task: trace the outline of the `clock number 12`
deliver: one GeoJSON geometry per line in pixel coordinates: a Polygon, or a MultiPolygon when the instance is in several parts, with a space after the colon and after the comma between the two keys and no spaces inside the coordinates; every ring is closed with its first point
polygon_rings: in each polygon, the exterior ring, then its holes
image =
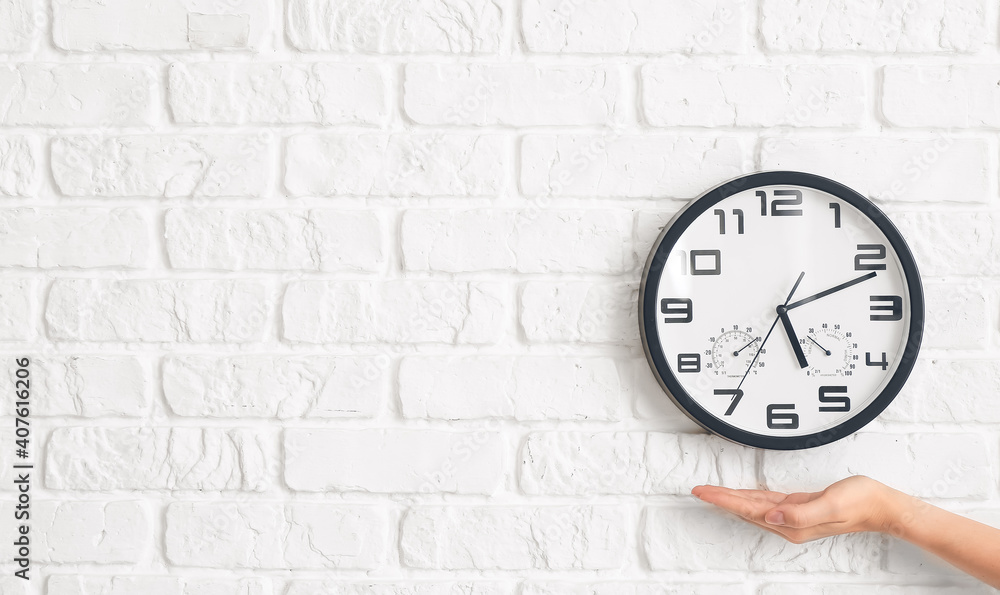
{"type": "MultiPolygon", "coordinates": [[[[774,197],[794,197],[792,198],[774,198],[770,204],[770,216],[803,216],[802,209],[783,208],[794,206],[801,205],[803,200],[802,191],[795,189],[778,189],[773,191],[774,197]]],[[[764,191],[756,191],[755,195],[759,197],[761,201],[761,216],[768,216],[768,206],[767,193],[764,191]]]]}

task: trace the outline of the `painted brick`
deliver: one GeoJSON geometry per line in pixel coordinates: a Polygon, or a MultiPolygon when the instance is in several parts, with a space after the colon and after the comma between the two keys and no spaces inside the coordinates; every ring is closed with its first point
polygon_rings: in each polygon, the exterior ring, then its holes
{"type": "Polygon", "coordinates": [[[928,277],[961,275],[994,276],[1000,273],[1000,246],[994,248],[995,243],[1000,243],[1000,238],[995,237],[994,229],[1000,225],[989,212],[938,211],[934,212],[897,212],[889,215],[893,222],[904,236],[916,259],[921,274],[928,277]]]}
{"type": "MultiPolygon", "coordinates": [[[[33,376],[30,397],[32,404],[31,414],[35,416],[58,416],[101,417],[105,416],[140,417],[150,412],[152,401],[150,390],[151,382],[147,364],[136,356],[103,354],[99,355],[52,356],[30,357],[29,369],[33,376]]],[[[15,378],[10,375],[0,375],[0,392],[13,395],[15,378]]],[[[0,407],[5,414],[10,414],[15,406],[9,400],[0,407]]],[[[9,368],[15,367],[12,361],[9,368]]]]}
{"type": "Polygon", "coordinates": [[[552,53],[643,53],[687,52],[698,53],[734,52],[743,50],[748,42],[744,23],[750,16],[747,4],[736,0],[714,0],[707,2],[674,3],[668,4],[635,0],[618,1],[612,0],[579,1],[549,0],[526,0],[523,7],[522,30],[527,47],[533,52],[552,53]]]}
{"type": "Polygon", "coordinates": [[[37,280],[22,278],[0,279],[0,341],[24,341],[34,338],[38,331],[39,304],[41,303],[40,286],[37,280]]]}
{"type": "Polygon", "coordinates": [[[81,65],[38,63],[23,63],[0,68],[0,107],[0,124],[10,126],[141,126],[155,123],[159,91],[154,70],[147,66],[136,64],[93,64],[81,65]]]}
{"type": "Polygon", "coordinates": [[[496,125],[519,126],[552,125],[606,125],[624,120],[625,108],[618,102],[622,92],[623,71],[615,67],[586,67],[517,65],[451,64],[411,64],[406,67],[403,100],[404,113],[419,124],[444,125],[496,125]]]}
{"type": "Polygon", "coordinates": [[[742,127],[805,126],[835,127],[840,126],[860,126],[864,120],[866,92],[862,70],[852,66],[815,66],[811,65],[780,67],[762,66],[680,66],[657,64],[642,66],[641,77],[643,112],[647,121],[654,126],[738,126],[742,127]]]}
{"type": "Polygon", "coordinates": [[[267,287],[260,282],[233,280],[139,280],[59,279],[52,284],[45,314],[46,323],[51,337],[63,340],[96,341],[195,342],[248,342],[261,337],[272,310],[267,287]]]}
{"type": "Polygon", "coordinates": [[[254,135],[134,135],[114,137],[86,136],[61,137],[54,140],[52,146],[52,167],[54,180],[59,191],[68,196],[218,197],[225,196],[261,196],[270,186],[274,167],[272,163],[273,134],[266,130],[254,135]]]}
{"type": "Polygon", "coordinates": [[[501,333],[506,306],[500,285],[489,283],[476,283],[386,281],[381,283],[351,282],[299,281],[289,284],[284,298],[282,315],[284,337],[290,341],[319,344],[328,343],[398,342],[407,343],[442,342],[446,343],[481,344],[495,342],[501,333]]]}
{"type": "Polygon", "coordinates": [[[559,135],[526,135],[521,142],[520,189],[529,196],[576,197],[666,198],[675,197],[691,198],[722,181],[739,175],[748,153],[739,140],[731,137],[680,136],[651,134],[607,136],[563,134],[559,135]]]}
{"type": "Polygon", "coordinates": [[[911,422],[1000,423],[1000,402],[988,397],[996,386],[1000,385],[1000,361],[978,359],[974,360],[933,359],[924,357],[919,360],[902,391],[882,415],[885,419],[911,422]]]}
{"type": "Polygon", "coordinates": [[[800,3],[795,0],[765,0],[761,6],[762,14],[761,30],[765,44],[769,49],[806,52],[810,51],[833,52],[973,52],[981,49],[987,39],[988,26],[986,3],[982,0],[932,0],[924,2],[909,2],[905,0],[892,0],[875,5],[861,0],[834,0],[817,11],[814,5],[800,3]]]}
{"type": "Polygon", "coordinates": [[[498,135],[480,135],[441,133],[404,134],[302,134],[291,137],[287,143],[285,187],[292,195],[326,195],[394,196],[405,195],[494,196],[504,187],[503,165],[506,160],[505,140],[498,135]]]}
{"type": "Polygon", "coordinates": [[[327,595],[434,595],[438,594],[471,595],[514,595],[519,592],[513,583],[505,582],[468,581],[444,582],[433,581],[411,582],[396,581],[392,582],[382,582],[368,581],[361,583],[352,583],[344,581],[316,581],[298,580],[290,583],[284,595],[317,595],[321,593],[327,595]]]}
{"type": "Polygon", "coordinates": [[[353,491],[391,493],[434,493],[491,494],[498,488],[502,474],[504,445],[500,434],[494,431],[456,432],[425,430],[312,430],[286,429],[284,433],[284,458],[285,480],[290,489],[301,491],[353,491]],[[330,459],[315,457],[317,452],[335,453],[330,459]]]}
{"type": "Polygon", "coordinates": [[[643,547],[652,569],[677,571],[742,570],[773,572],[835,572],[865,574],[877,571],[880,565],[882,536],[874,533],[848,534],[796,545],[730,514],[704,507],[651,507],[646,510],[645,526],[641,539],[643,547]]]}
{"type": "Polygon", "coordinates": [[[6,0],[0,4],[0,52],[26,52],[30,50],[38,31],[38,19],[41,14],[41,3],[37,0],[6,0]]]}
{"type": "Polygon", "coordinates": [[[531,210],[521,211],[479,210],[473,211],[410,210],[404,214],[401,231],[401,241],[405,265],[408,270],[425,270],[449,272],[465,272],[483,270],[499,270],[532,273],[557,272],[588,272],[612,274],[625,272],[633,267],[628,241],[632,233],[632,219],[627,213],[600,210],[570,211],[531,210]]]}
{"type": "Polygon", "coordinates": [[[474,357],[407,357],[401,362],[399,370],[399,393],[403,415],[410,418],[452,419],[511,418],[523,420],[574,419],[617,420],[620,415],[619,392],[620,384],[619,373],[613,360],[603,358],[478,356],[474,357]]]}
{"type": "Polygon", "coordinates": [[[615,582],[611,581],[599,582],[551,582],[525,583],[521,595],[731,595],[748,595],[751,591],[750,585],[709,583],[678,583],[671,580],[669,584],[662,582],[615,582]]]}
{"type": "Polygon", "coordinates": [[[45,486],[52,489],[73,490],[243,490],[258,491],[264,489],[268,482],[267,472],[273,460],[267,433],[256,430],[183,428],[131,428],[63,427],[53,430],[46,452],[45,486]]]}
{"type": "Polygon", "coordinates": [[[2,135],[0,139],[0,196],[31,196],[39,187],[41,180],[41,166],[42,154],[41,143],[37,137],[29,136],[18,136],[2,135]]]}
{"type": "Polygon", "coordinates": [[[639,336],[636,324],[637,314],[638,286],[631,284],[618,283],[562,282],[547,282],[539,281],[526,283],[522,289],[521,298],[522,311],[520,321],[523,330],[529,341],[542,343],[561,342],[607,343],[639,345],[639,336]]]}
{"type": "Polygon", "coordinates": [[[151,249],[152,220],[145,211],[129,208],[101,209],[75,209],[63,208],[17,208],[0,210],[0,242],[9,249],[0,253],[0,266],[38,267],[42,268],[71,267],[89,268],[96,267],[113,267],[140,268],[147,265],[151,249]]]}
{"type": "Polygon", "coordinates": [[[1000,91],[994,81],[1000,76],[1000,68],[991,65],[945,66],[894,65],[883,68],[883,85],[882,112],[891,123],[900,126],[933,126],[945,128],[988,127],[1000,127],[1000,91]]]}
{"type": "Polygon", "coordinates": [[[164,237],[171,266],[178,268],[238,270],[253,269],[375,272],[380,269],[386,258],[383,224],[379,216],[369,211],[338,211],[323,209],[301,210],[202,209],[171,209],[166,212],[164,237]]]}
{"type": "Polygon", "coordinates": [[[760,149],[760,162],[763,169],[789,169],[817,173],[837,180],[870,197],[888,201],[985,203],[990,194],[990,179],[994,176],[989,144],[983,139],[957,137],[945,131],[931,135],[902,138],[885,136],[871,137],[770,137],[763,139],[760,149]]]}
{"type": "Polygon", "coordinates": [[[983,499],[988,498],[997,481],[990,469],[988,444],[982,435],[975,433],[924,433],[902,434],[861,432],[820,448],[798,451],[767,451],[763,453],[761,472],[768,489],[780,491],[817,491],[838,480],[853,474],[867,475],[900,490],[921,498],[960,498],[983,499]]]}
{"type": "Polygon", "coordinates": [[[177,122],[207,124],[286,123],[346,124],[380,124],[388,114],[386,74],[383,69],[372,64],[290,63],[190,63],[176,62],[169,67],[169,85],[170,107],[173,118],[177,122]]]}
{"type": "Polygon", "coordinates": [[[165,398],[171,409],[177,415],[193,417],[275,417],[283,419],[301,417],[372,417],[383,405],[389,391],[389,359],[377,357],[339,357],[317,356],[292,357],[272,355],[247,355],[230,357],[208,356],[174,356],[164,359],[162,385],[165,398]]]}
{"type": "Polygon", "coordinates": [[[195,577],[153,576],[80,576],[57,574],[50,576],[47,582],[47,595],[129,595],[137,592],[146,595],[275,595],[270,579],[260,578],[237,578],[219,579],[195,577]]]}
{"type": "MultiPolygon", "coordinates": [[[[83,501],[34,499],[31,503],[31,556],[34,563],[32,581],[40,580],[37,565],[50,563],[61,564],[136,564],[144,560],[155,546],[152,525],[152,513],[147,503],[133,500],[93,500],[83,501]]],[[[4,502],[0,507],[3,512],[1,526],[5,535],[14,536],[14,502],[4,502]]],[[[5,539],[0,551],[6,561],[14,559],[13,546],[5,539]]]]}
{"type": "Polygon", "coordinates": [[[401,560],[407,567],[446,569],[505,569],[592,570],[621,568],[629,533],[626,525],[627,515],[620,507],[594,506],[526,508],[449,506],[445,507],[423,507],[410,510],[403,519],[401,529],[401,560]],[[466,527],[475,527],[477,531],[465,531],[466,527]]]}
{"type": "Polygon", "coordinates": [[[349,51],[369,53],[404,53],[437,52],[469,54],[493,53],[499,50],[507,4],[498,0],[444,1],[429,6],[418,2],[394,2],[390,0],[290,0],[287,9],[287,35],[293,46],[306,51],[349,51]]]}
{"type": "Polygon", "coordinates": [[[922,346],[928,348],[974,349],[987,347],[990,331],[988,305],[988,300],[982,289],[982,284],[977,277],[952,284],[924,284],[925,304],[925,333],[922,346]]]}
{"type": "Polygon", "coordinates": [[[52,8],[53,41],[58,48],[73,51],[166,50],[241,50],[254,49],[260,46],[264,35],[270,28],[268,3],[264,0],[235,0],[231,2],[216,2],[212,0],[158,0],[154,2],[135,2],[131,0],[103,0],[99,2],[77,2],[73,0],[54,0],[52,8]]]}
{"type": "Polygon", "coordinates": [[[174,502],[167,507],[165,536],[166,556],[170,563],[180,566],[209,568],[298,569],[374,569],[383,564],[388,537],[388,526],[384,512],[374,507],[346,506],[312,503],[250,502],[215,502],[174,502]]]}
{"type": "Polygon", "coordinates": [[[959,587],[937,586],[905,585],[851,584],[844,583],[818,584],[790,583],[768,583],[761,587],[760,595],[914,595],[984,595],[996,592],[987,586],[968,585],[959,587]]]}
{"type": "Polygon", "coordinates": [[[529,434],[521,450],[519,479],[521,488],[529,494],[574,495],[609,494],[688,494],[692,486],[702,484],[723,485],[734,488],[756,488],[754,475],[755,455],[751,449],[705,435],[634,432],[537,432],[529,434]]]}

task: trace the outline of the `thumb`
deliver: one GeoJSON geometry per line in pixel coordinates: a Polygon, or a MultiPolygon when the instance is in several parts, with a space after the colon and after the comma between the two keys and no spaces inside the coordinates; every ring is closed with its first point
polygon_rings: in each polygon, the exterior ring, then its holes
{"type": "Polygon", "coordinates": [[[796,528],[805,528],[828,522],[830,515],[829,505],[821,499],[799,504],[782,504],[768,511],[765,515],[765,522],[772,525],[796,528]]]}

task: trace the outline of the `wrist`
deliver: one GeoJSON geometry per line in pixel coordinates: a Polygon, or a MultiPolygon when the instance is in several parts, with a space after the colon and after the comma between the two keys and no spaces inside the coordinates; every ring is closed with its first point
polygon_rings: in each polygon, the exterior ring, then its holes
{"type": "Polygon", "coordinates": [[[879,525],[875,530],[906,540],[910,534],[919,513],[930,505],[917,498],[883,485],[881,490],[880,499],[881,518],[879,525]]]}

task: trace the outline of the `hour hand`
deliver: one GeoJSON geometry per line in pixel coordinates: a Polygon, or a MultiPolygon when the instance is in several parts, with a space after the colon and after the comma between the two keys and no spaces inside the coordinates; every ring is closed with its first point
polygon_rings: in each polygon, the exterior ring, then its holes
{"type": "Polygon", "coordinates": [[[807,368],[808,364],[805,356],[787,313],[787,307],[780,305],[776,309],[780,320],[783,326],[797,360],[801,368],[807,368]]]}

